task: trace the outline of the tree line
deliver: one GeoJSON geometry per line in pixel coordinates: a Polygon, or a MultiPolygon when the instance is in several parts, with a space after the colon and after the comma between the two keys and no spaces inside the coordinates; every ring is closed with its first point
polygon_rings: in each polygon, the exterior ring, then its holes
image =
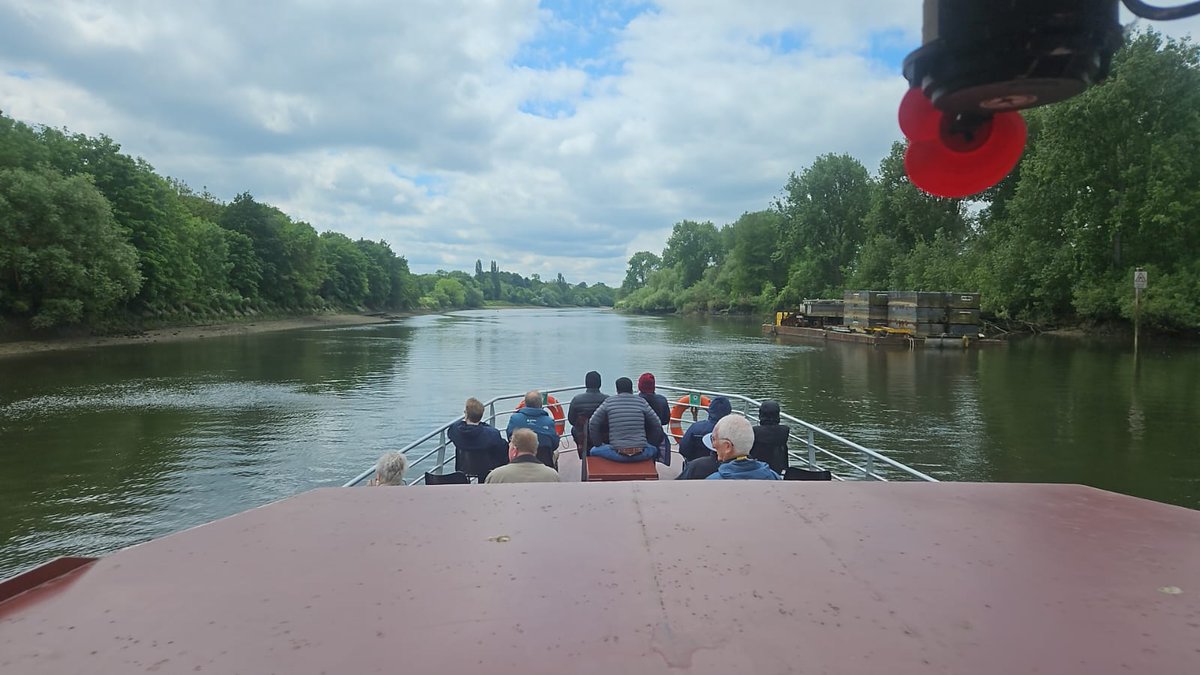
{"type": "Polygon", "coordinates": [[[407,260],[383,241],[353,240],[335,231],[322,232],[243,192],[227,204],[205,190],[197,193],[182,182],[159,176],[147,162],[122,153],[118,144],[106,136],[95,137],[21,123],[0,113],[0,324],[7,322],[43,330],[72,325],[101,330],[151,324],[184,323],[253,314],[298,314],[340,309],[387,311],[480,307],[488,300],[531,305],[612,305],[616,291],[602,284],[568,284],[560,274],[552,283],[499,270],[494,260],[486,276],[476,263],[476,274],[440,271],[425,275],[411,274],[407,260]]]}
{"type": "Polygon", "coordinates": [[[984,311],[1001,319],[1047,325],[1131,320],[1133,312],[1132,272],[1139,267],[1148,271],[1151,285],[1142,298],[1142,320],[1166,329],[1200,329],[1200,79],[1200,51],[1188,41],[1174,41],[1148,30],[1131,36],[1115,58],[1110,78],[1069,101],[1024,112],[1029,128],[1028,148],[1017,168],[1002,183],[970,200],[933,198],[910,185],[903,168],[904,143],[895,142],[874,176],[853,156],[827,153],[787,180],[780,196],[765,208],[718,228],[711,222],[677,222],[661,254],[641,250],[629,259],[617,307],[646,312],[764,312],[795,307],[805,298],[840,297],[844,289],[948,290],[981,291],[984,311]]]}

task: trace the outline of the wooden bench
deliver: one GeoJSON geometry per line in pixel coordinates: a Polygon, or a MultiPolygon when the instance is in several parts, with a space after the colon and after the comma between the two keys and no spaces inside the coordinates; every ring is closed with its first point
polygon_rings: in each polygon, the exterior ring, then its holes
{"type": "Polygon", "coordinates": [[[600,457],[588,456],[586,460],[586,478],[587,482],[604,481],[658,480],[658,474],[655,460],[649,460],[634,462],[618,462],[600,457]]]}

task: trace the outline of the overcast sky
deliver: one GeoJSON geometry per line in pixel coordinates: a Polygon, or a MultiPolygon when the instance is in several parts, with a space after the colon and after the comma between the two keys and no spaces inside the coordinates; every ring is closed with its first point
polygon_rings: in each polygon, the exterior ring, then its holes
{"type": "MultiPolygon", "coordinates": [[[[520,273],[619,284],[628,256],[639,249],[660,252],[673,224],[685,218],[722,224],[769,205],[789,177],[824,152],[851,153],[873,171],[898,135],[894,112],[905,87],[898,64],[920,41],[920,0],[663,0],[659,2],[495,0],[175,1],[0,0],[0,110],[20,120],[110,136],[166,174],[229,200],[243,190],[322,230],[386,241],[419,272],[472,268],[477,258],[520,273]]],[[[1200,19],[1154,25],[1174,36],[1194,33],[1200,19]]]]}

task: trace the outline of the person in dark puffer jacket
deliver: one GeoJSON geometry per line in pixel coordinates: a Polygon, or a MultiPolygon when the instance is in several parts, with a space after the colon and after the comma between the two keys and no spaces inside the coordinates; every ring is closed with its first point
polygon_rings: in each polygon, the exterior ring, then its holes
{"type": "MultiPolygon", "coordinates": [[[[600,391],[601,383],[601,374],[595,371],[590,371],[585,376],[585,392],[578,394],[572,398],[568,409],[567,418],[572,427],[572,436],[578,449],[579,458],[584,458],[584,437],[586,428],[582,423],[583,419],[590,417],[608,396],[600,391]]],[[[601,443],[600,439],[589,439],[589,446],[593,447],[601,443]]]]}
{"type": "Polygon", "coordinates": [[[708,418],[694,423],[688,428],[679,444],[679,451],[685,460],[692,460],[707,456],[710,451],[702,442],[703,436],[711,432],[719,420],[732,412],[732,407],[729,399],[723,396],[719,396],[712,399],[708,408],[708,418]]]}
{"type": "Polygon", "coordinates": [[[632,380],[622,377],[615,382],[617,394],[605,400],[593,415],[589,424],[589,436],[594,439],[607,439],[605,443],[589,450],[589,455],[620,462],[635,462],[655,459],[658,454],[658,444],[663,434],[659,419],[644,399],[632,393],[632,380]]]}
{"type": "Polygon", "coordinates": [[[778,402],[773,400],[764,400],[760,406],[759,413],[759,424],[753,427],[754,435],[754,445],[750,452],[750,457],[767,463],[773,471],[782,474],[788,465],[788,450],[787,445],[790,433],[790,427],[780,424],[780,406],[778,402]]]}
{"type": "Polygon", "coordinates": [[[515,430],[521,428],[529,428],[537,434],[539,442],[537,453],[538,459],[548,466],[557,469],[554,454],[558,447],[560,439],[555,426],[555,421],[546,409],[542,407],[542,395],[537,390],[527,392],[523,407],[513,413],[509,420],[506,432],[510,441],[515,430]]]}

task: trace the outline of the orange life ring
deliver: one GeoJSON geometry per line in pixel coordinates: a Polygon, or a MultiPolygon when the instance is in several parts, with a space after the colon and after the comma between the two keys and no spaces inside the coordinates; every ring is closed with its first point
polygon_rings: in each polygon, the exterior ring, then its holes
{"type": "MultiPolygon", "coordinates": [[[[562,404],[557,401],[553,395],[548,394],[544,396],[544,406],[555,421],[556,432],[561,436],[565,430],[565,415],[562,404]]],[[[521,409],[526,406],[523,400],[517,406],[516,411],[521,409]]]]}
{"type": "MultiPolygon", "coordinates": [[[[671,408],[669,432],[671,436],[677,439],[681,439],[683,435],[682,422],[682,417],[685,411],[690,408],[692,412],[693,421],[697,420],[697,406],[691,405],[691,395],[683,395],[677,400],[675,405],[671,408]]],[[[707,409],[711,402],[708,396],[700,395],[700,407],[707,409]]]]}

